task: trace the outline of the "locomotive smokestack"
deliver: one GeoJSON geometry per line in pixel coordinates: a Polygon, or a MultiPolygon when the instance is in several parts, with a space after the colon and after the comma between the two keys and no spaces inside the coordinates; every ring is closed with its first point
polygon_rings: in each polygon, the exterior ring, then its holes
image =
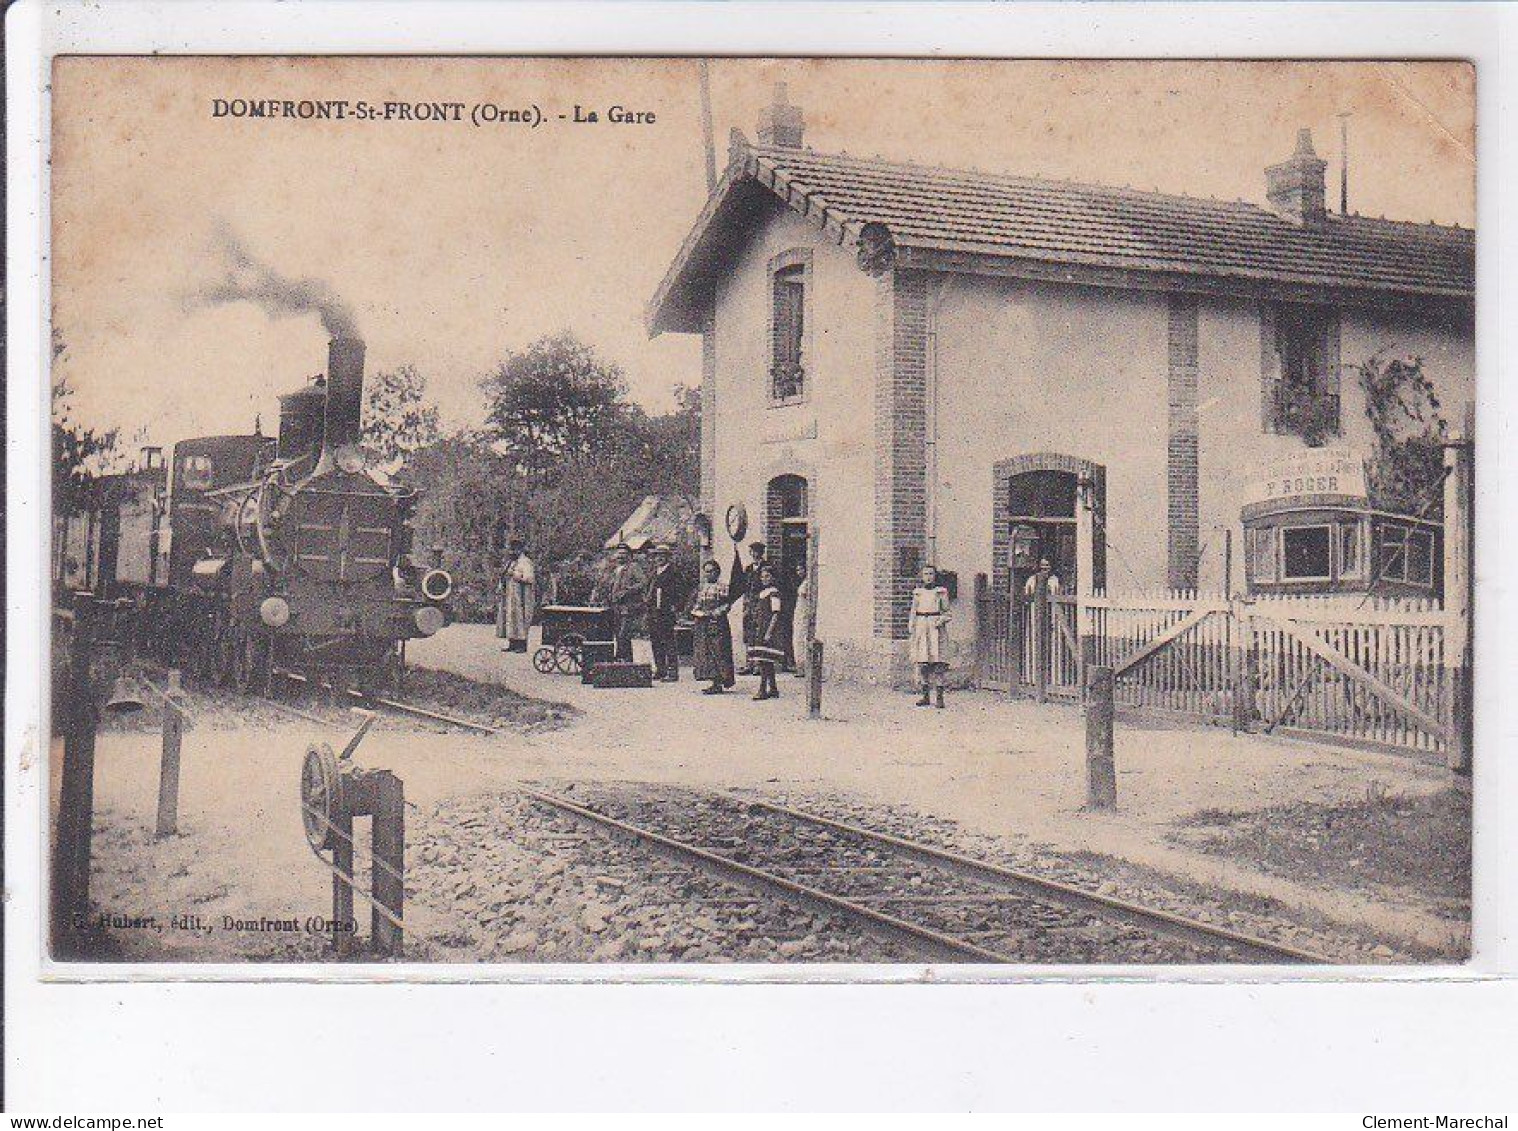
{"type": "Polygon", "coordinates": [[[330,466],[340,448],[360,443],[365,349],[364,342],[357,338],[335,337],[330,340],[321,464],[324,469],[330,466]]]}

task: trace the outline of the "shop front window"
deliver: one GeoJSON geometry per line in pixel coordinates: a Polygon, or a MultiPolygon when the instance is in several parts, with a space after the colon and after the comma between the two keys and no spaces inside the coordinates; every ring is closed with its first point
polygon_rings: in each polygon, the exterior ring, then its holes
{"type": "Polygon", "coordinates": [[[1283,528],[1282,533],[1282,580],[1327,580],[1331,577],[1330,554],[1332,527],[1321,525],[1283,528]]]}

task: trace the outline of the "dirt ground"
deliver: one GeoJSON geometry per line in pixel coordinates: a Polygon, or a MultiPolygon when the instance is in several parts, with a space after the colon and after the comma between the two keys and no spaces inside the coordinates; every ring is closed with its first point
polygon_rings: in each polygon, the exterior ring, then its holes
{"type": "MultiPolygon", "coordinates": [[[[459,625],[411,648],[411,662],[573,708],[534,707],[500,735],[480,735],[382,717],[357,751],[360,765],[390,768],[405,782],[410,837],[430,834],[433,816],[527,781],[638,781],[832,795],[929,815],[1018,851],[1109,862],[1112,873],[1162,879],[1372,935],[1403,956],[1460,958],[1469,946],[1469,900],[1461,897],[1458,860],[1468,860],[1468,794],[1451,792],[1445,771],[1409,758],[1215,730],[1120,723],[1117,742],[1119,808],[1105,815],[1084,811],[1084,722],[1076,708],[1009,700],[989,692],[952,693],[947,711],[913,709],[911,696],[880,689],[828,685],[823,720],[807,719],[803,682],[783,675],[779,701],[752,702],[747,679],[733,695],[704,697],[690,678],[644,690],[596,691],[571,677],[537,674],[527,656],[504,654],[488,626],[459,625]],[[1340,811],[1329,836],[1287,832],[1340,811]],[[1440,865],[1414,866],[1432,846],[1440,865]]],[[[108,913],[155,922],[109,932],[114,957],[213,960],[316,957],[322,945],[302,924],[330,907],[329,875],[307,849],[296,802],[299,765],[310,742],[342,743],[358,719],[329,711],[319,724],[254,706],[239,711],[201,699],[202,715],[185,736],[179,837],[152,839],[160,745],[150,720],[101,734],[97,752],[95,901],[108,913]],[[265,921],[300,924],[296,930],[273,929],[265,921]]],[[[445,938],[454,927],[444,901],[417,900],[406,916],[418,933],[445,938]]]]}

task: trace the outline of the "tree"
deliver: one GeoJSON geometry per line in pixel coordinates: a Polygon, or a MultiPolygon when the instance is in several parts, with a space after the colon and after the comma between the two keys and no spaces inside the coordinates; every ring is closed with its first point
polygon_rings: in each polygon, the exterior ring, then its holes
{"type": "Polygon", "coordinates": [[[73,417],[73,392],[67,374],[59,365],[67,347],[55,326],[52,331],[52,351],[54,378],[51,390],[51,422],[53,457],[53,505],[56,512],[66,514],[76,513],[86,505],[91,484],[95,476],[112,469],[118,455],[119,428],[100,431],[82,426],[73,417]]]}
{"type": "Polygon", "coordinates": [[[547,477],[567,461],[588,458],[607,440],[625,410],[625,379],[620,368],[597,357],[593,349],[566,330],[555,335],[542,337],[521,351],[513,353],[481,382],[489,402],[486,431],[525,474],[537,480],[547,477]]]}
{"type": "Polygon", "coordinates": [[[438,408],[425,402],[426,380],[412,364],[405,365],[378,373],[366,381],[363,430],[364,441],[386,461],[404,460],[419,449],[436,443],[440,435],[438,408]]]}
{"type": "Polygon", "coordinates": [[[1442,517],[1443,444],[1447,437],[1447,427],[1435,389],[1424,372],[1422,358],[1386,359],[1374,354],[1359,367],[1358,379],[1365,396],[1365,411],[1378,445],[1368,465],[1368,489],[1373,506],[1396,513],[1419,514],[1438,520],[1442,517]]]}
{"type": "Polygon", "coordinates": [[[487,436],[461,431],[416,450],[408,461],[404,477],[422,493],[414,517],[416,554],[425,558],[429,546],[442,546],[445,565],[455,577],[455,606],[466,618],[484,617],[493,604],[501,548],[498,544],[503,521],[521,512],[523,505],[522,482],[507,458],[494,451],[487,436]]]}

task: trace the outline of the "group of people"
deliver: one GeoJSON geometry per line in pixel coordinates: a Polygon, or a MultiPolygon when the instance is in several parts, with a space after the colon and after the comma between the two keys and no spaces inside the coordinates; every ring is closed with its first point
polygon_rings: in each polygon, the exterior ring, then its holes
{"type": "MultiPolygon", "coordinates": [[[[733,690],[739,674],[759,676],[755,701],[779,698],[778,672],[806,673],[809,593],[809,578],[801,570],[790,575],[768,559],[768,545],[757,540],[749,545],[750,563],[745,567],[736,552],[728,580],[723,581],[721,564],[709,558],[701,562],[699,582],[688,592],[668,545],[655,545],[650,552],[651,570],[641,568],[628,544],[618,545],[590,595],[590,603],[612,611],[615,661],[632,662],[632,638],[645,619],[653,655],[654,679],[678,682],[680,669],[676,625],[686,615],[693,626],[693,667],[695,680],[708,683],[702,693],[715,696],[733,690]],[[740,603],[744,667],[737,669],[729,612],[740,603]]],[[[922,693],[916,705],[944,707],[950,599],[933,566],[924,566],[910,602],[910,646],[922,693]]],[[[520,539],[511,540],[500,578],[497,634],[507,640],[506,651],[526,652],[528,631],[536,612],[536,570],[520,539]]]]}
{"type": "Polygon", "coordinates": [[[757,542],[750,545],[751,562],[746,568],[736,556],[730,578],[724,584],[720,564],[710,558],[701,564],[699,582],[689,591],[674,564],[670,546],[657,544],[651,551],[652,570],[645,575],[625,544],[615,548],[612,565],[592,595],[592,603],[612,609],[616,659],[631,660],[631,639],[639,621],[646,617],[656,679],[673,682],[680,678],[675,626],[683,614],[689,617],[693,628],[693,664],[695,679],[708,683],[704,694],[722,694],[735,687],[738,673],[728,614],[741,602],[745,667],[741,674],[759,675],[758,701],[779,697],[778,670],[794,670],[796,654],[805,650],[795,637],[805,629],[805,620],[796,616],[797,603],[807,596],[804,578],[788,586],[781,571],[766,559],[767,546],[757,542]]]}

